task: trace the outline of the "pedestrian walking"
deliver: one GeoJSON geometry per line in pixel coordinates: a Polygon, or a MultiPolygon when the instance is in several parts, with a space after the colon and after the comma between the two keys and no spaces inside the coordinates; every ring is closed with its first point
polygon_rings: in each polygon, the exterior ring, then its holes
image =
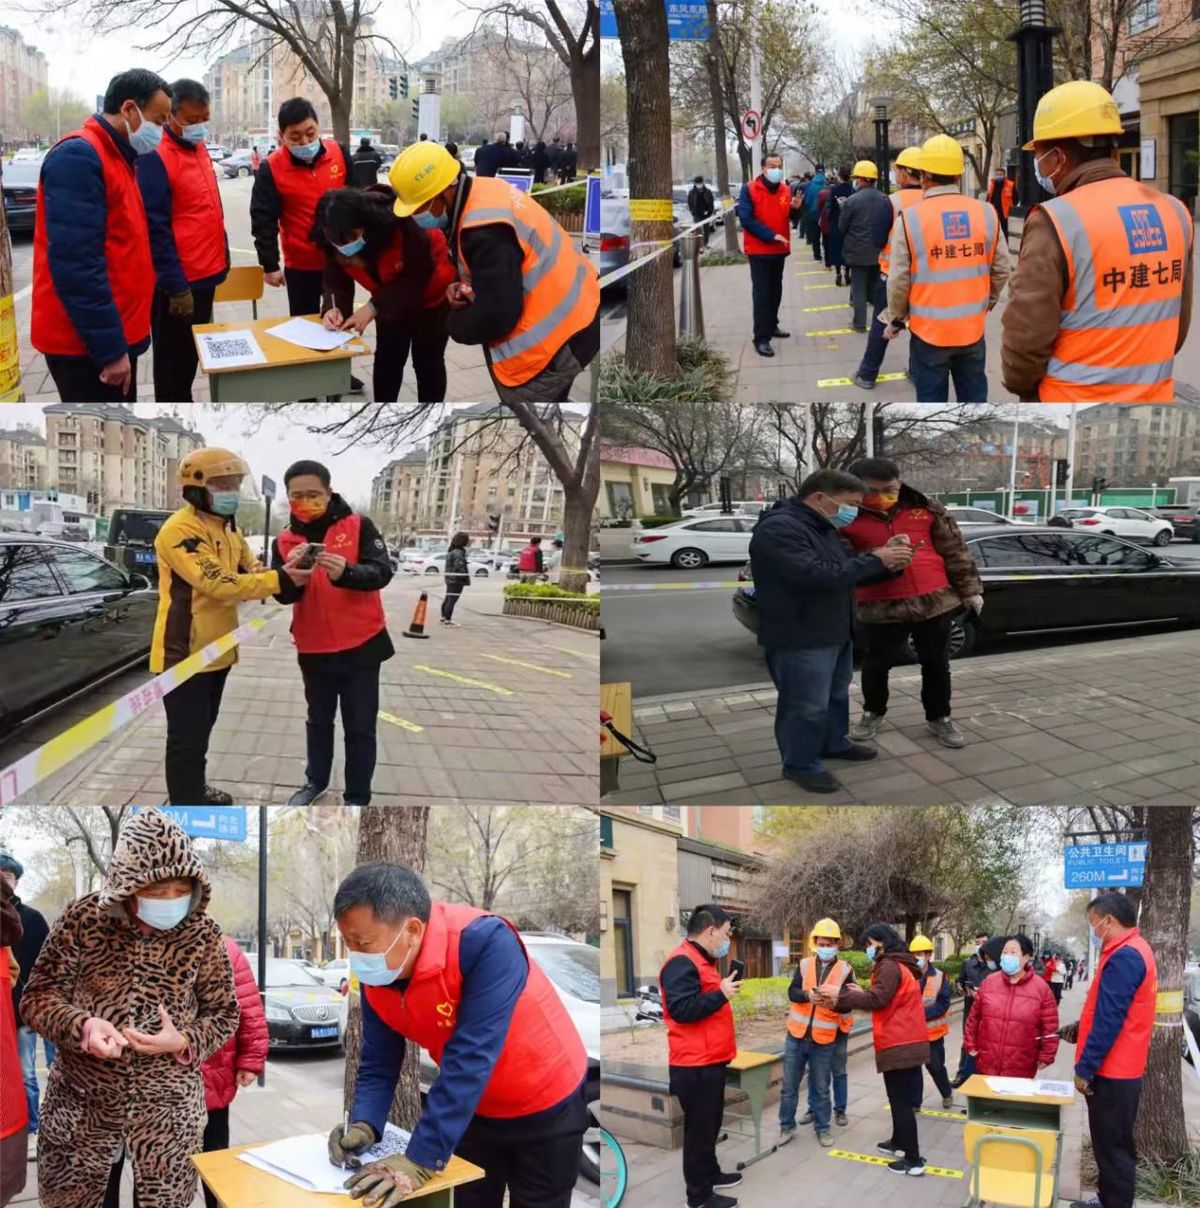
{"type": "Polygon", "coordinates": [[[805,237],[813,253],[814,261],[820,262],[822,258],[821,245],[821,234],[819,226],[819,212],[817,201],[819,193],[828,184],[823,163],[815,164],[815,173],[804,188],[804,223],[805,237]]]}
{"type": "Polygon", "coordinates": [[[941,1097],[942,1107],[947,1110],[953,1107],[952,1089],[946,1068],[945,1051],[945,1037],[950,1029],[948,1020],[951,994],[950,984],[943,971],[933,966],[933,942],[923,935],[918,935],[910,942],[909,951],[915,956],[920,971],[919,978],[927,1036],[930,1048],[930,1057],[925,1067],[941,1097]]]}
{"type": "Polygon", "coordinates": [[[841,208],[837,224],[843,240],[842,256],[851,274],[851,304],[853,308],[852,326],[856,332],[866,333],[866,311],[869,301],[874,298],[879,271],[879,257],[891,227],[893,212],[889,200],[875,188],[879,170],[869,160],[857,161],[852,170],[854,194],[841,208]]]}
{"type": "Polygon", "coordinates": [[[1069,990],[1073,988],[1075,976],[1077,968],[1077,962],[1074,957],[1069,957],[1066,962],[1066,989],[1069,990]]]}
{"type": "Polygon", "coordinates": [[[997,214],[990,205],[961,193],[964,158],[960,145],[948,135],[936,135],[922,146],[920,158],[924,197],[897,215],[896,222],[905,237],[892,239],[887,310],[880,316],[886,340],[894,339],[906,321],[910,330],[909,374],[920,402],[948,402],[951,377],[958,403],[987,401],[985,323],[1009,276],[1008,246],[1001,240],[997,214]]]}
{"type": "Polygon", "coordinates": [[[1003,166],[996,166],[988,193],[988,201],[996,210],[1000,222],[1003,238],[1007,241],[1009,232],[1008,225],[1009,216],[1014,205],[1020,201],[1015,183],[1007,174],[1003,166]]]}
{"type": "MultiPolygon", "coordinates": [[[[974,951],[964,962],[955,984],[965,998],[963,1024],[965,1030],[967,1020],[977,1001],[979,987],[986,976],[998,967],[998,962],[993,962],[993,967],[989,968],[984,949],[990,938],[989,932],[981,929],[976,935],[974,951]]],[[[958,1068],[950,1086],[954,1089],[960,1087],[974,1072],[974,1057],[968,1053],[964,1043],[960,1049],[958,1068]]]]}
{"type": "Polygon", "coordinates": [[[908,545],[914,551],[911,563],[898,575],[856,588],[858,619],[865,640],[861,674],[864,712],[849,734],[854,741],[873,741],[883,725],[889,700],[889,669],[906,658],[910,640],[921,667],[921,698],[928,731],[945,747],[962,748],[967,740],[952,720],[950,650],[953,620],[965,610],[976,617],[983,609],[983,585],[960,529],[944,506],[901,480],[898,464],[882,457],[853,462],[849,471],[867,487],[857,518],[841,532],[854,551],[865,552],[890,544],[908,545]]]}
{"type": "Polygon", "coordinates": [[[838,220],[843,207],[856,191],[850,179],[850,165],[844,164],[838,170],[838,181],[830,187],[821,214],[822,233],[825,243],[825,268],[835,270],[835,285],[850,284],[850,271],[844,259],[843,251],[844,239],[838,220]]]}
{"type": "Polygon", "coordinates": [[[466,531],[458,531],[452,538],[446,555],[444,580],[445,584],[445,594],[441,606],[441,624],[447,626],[457,626],[458,622],[453,621],[453,614],[462,592],[470,583],[470,573],[466,552],[470,538],[466,531]]]}
{"type": "Polygon", "coordinates": [[[1034,152],[1037,181],[1051,197],[1026,215],[1020,251],[1003,318],[1002,367],[1005,387],[1024,401],[1065,402],[1173,402],[1173,361],[1187,337],[1191,316],[1195,256],[1193,219],[1181,200],[1125,175],[1114,157],[1122,128],[1117,102],[1101,85],[1081,79],[1054,87],[1038,101],[1032,140],[1022,148],[1034,152]]]}
{"type": "MultiPolygon", "coordinates": [[[[707,186],[702,175],[695,177],[692,188],[688,192],[686,204],[693,222],[701,222],[713,216],[715,212],[715,203],[712,191],[707,186]]],[[[713,223],[707,223],[701,228],[703,244],[706,248],[712,229],[713,223]]]]}
{"type": "Polygon", "coordinates": [[[26,1097],[18,1088],[17,1071],[20,1063],[13,999],[15,984],[13,950],[21,941],[23,928],[9,877],[0,876],[0,1187],[0,1206],[6,1205],[26,1187],[26,1156],[29,1117],[26,1097]]]}
{"type": "Polygon", "coordinates": [[[781,302],[785,264],[791,250],[789,214],[797,203],[783,183],[783,160],[777,153],[762,156],[760,175],[742,187],[737,204],[737,216],[743,232],[743,248],[749,263],[752,292],[754,349],[762,357],[774,357],[771,339],[786,338],[791,334],[779,328],[779,310],[781,302]]]}
{"type": "Polygon", "coordinates": [[[522,583],[535,582],[545,574],[545,562],[544,553],[541,548],[542,537],[538,536],[532,536],[528,544],[519,551],[517,558],[517,568],[522,583]]]}
{"type": "Polygon", "coordinates": [[[1056,1004],[1060,1003],[1065,981],[1065,975],[1061,958],[1048,951],[1043,953],[1044,969],[1043,975],[1052,992],[1056,1004]]]}
{"type": "Polygon", "coordinates": [[[362,137],[353,155],[351,163],[351,177],[349,183],[356,187],[365,188],[376,184],[379,170],[383,167],[383,158],[380,152],[372,146],[369,137],[362,137]]]}

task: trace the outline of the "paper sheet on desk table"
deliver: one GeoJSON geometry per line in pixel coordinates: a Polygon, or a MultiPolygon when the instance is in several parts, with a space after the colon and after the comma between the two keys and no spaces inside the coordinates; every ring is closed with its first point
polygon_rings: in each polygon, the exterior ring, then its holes
{"type": "Polygon", "coordinates": [[[329,351],[343,346],[354,338],[354,332],[329,331],[321,324],[302,317],[296,317],[266,330],[269,334],[304,348],[319,351],[329,351]]]}
{"type": "Polygon", "coordinates": [[[1066,1098],[1074,1098],[1074,1086],[1068,1082],[1047,1079],[1015,1078],[985,1076],[985,1080],[989,1088],[998,1094],[1030,1096],[1035,1095],[1055,1096],[1066,1098]]]}
{"type": "MultiPolygon", "coordinates": [[[[244,1151],[238,1156],[241,1161],[311,1192],[329,1193],[349,1195],[342,1184],[355,1172],[331,1164],[328,1157],[327,1134],[308,1134],[288,1138],[244,1151]]],[[[355,1155],[364,1165],[390,1155],[404,1152],[412,1134],[388,1123],[380,1143],[355,1155]]]]}

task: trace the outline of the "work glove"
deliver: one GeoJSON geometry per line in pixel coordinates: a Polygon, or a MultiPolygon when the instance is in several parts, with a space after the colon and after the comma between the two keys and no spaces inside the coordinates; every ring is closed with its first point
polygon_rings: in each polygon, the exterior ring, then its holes
{"type": "Polygon", "coordinates": [[[346,1180],[343,1185],[354,1199],[362,1198],[366,1208],[393,1208],[432,1178],[434,1171],[417,1164],[402,1154],[393,1154],[370,1164],[346,1180]],[[402,1176],[409,1185],[407,1190],[403,1190],[394,1182],[394,1176],[402,1176]]]}
{"type": "Polygon", "coordinates": [[[193,316],[194,302],[192,293],[189,288],[179,293],[170,295],[168,299],[170,316],[174,318],[185,318],[190,320],[193,316]]]}
{"type": "Polygon", "coordinates": [[[355,1122],[346,1127],[339,1123],[332,1129],[328,1138],[328,1151],[330,1162],[337,1166],[343,1166],[352,1153],[375,1144],[379,1139],[371,1125],[363,1122],[355,1122]]]}

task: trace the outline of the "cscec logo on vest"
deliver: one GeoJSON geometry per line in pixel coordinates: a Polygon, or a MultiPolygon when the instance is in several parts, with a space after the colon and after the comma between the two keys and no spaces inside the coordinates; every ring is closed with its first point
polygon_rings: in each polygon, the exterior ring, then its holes
{"type": "Polygon", "coordinates": [[[968,214],[964,211],[947,211],[942,215],[943,237],[948,240],[963,239],[969,236],[970,230],[968,214]]]}
{"type": "Polygon", "coordinates": [[[1124,226],[1130,252],[1136,254],[1166,250],[1167,244],[1165,232],[1156,205],[1149,204],[1136,206],[1122,206],[1117,208],[1124,226]]]}

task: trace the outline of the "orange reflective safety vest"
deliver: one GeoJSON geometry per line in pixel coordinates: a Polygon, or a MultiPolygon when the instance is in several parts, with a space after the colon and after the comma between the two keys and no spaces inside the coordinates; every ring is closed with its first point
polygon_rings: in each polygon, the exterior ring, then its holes
{"type": "Polygon", "coordinates": [[[902,1045],[927,1042],[927,1038],[921,990],[917,980],[906,966],[901,966],[898,989],[889,1002],[880,1010],[873,1012],[872,1017],[874,1046],[877,1051],[902,1045]]]}
{"type": "MultiPolygon", "coordinates": [[[[830,1044],[835,1040],[838,1032],[847,1033],[852,1029],[852,1012],[839,1013],[811,1002],[791,1003],[787,1023],[787,1031],[798,1039],[803,1039],[811,1025],[811,1039],[817,1044],[830,1044]]],[[[801,960],[802,988],[807,991],[812,989],[818,984],[819,962],[816,957],[806,957],[801,960]]],[[[836,959],[823,984],[836,986],[840,989],[851,972],[851,966],[844,960],[836,959]]]]}
{"type": "Polygon", "coordinates": [[[1173,402],[1173,363],[1178,335],[1185,265],[1194,234],[1191,218],[1180,200],[1127,177],[1089,183],[1042,204],[1064,250],[1068,277],[1059,330],[1037,397],[1043,402],[1173,402]]]}
{"type": "Polygon", "coordinates": [[[315,219],[318,202],[325,191],[345,187],[348,183],[346,164],[339,144],[334,139],[320,139],[325,151],[311,164],[297,162],[286,145],[280,146],[266,158],[279,201],[279,224],[284,266],[302,270],[323,270],[326,262],[325,252],[311,241],[310,235],[315,219]]]}
{"type": "MultiPolygon", "coordinates": [[[[671,1018],[666,994],[662,992],[660,971],[660,990],[663,1006],[663,1015],[668,1035],[669,1065],[693,1067],[727,1063],[732,1061],[737,1051],[732,1005],[727,1001],[715,1012],[696,1022],[681,1023],[671,1018]]],[[[664,966],[676,957],[683,956],[694,964],[698,971],[702,994],[720,990],[722,976],[715,962],[705,958],[692,943],[685,939],[664,961],[664,966]]]]}
{"type": "MultiPolygon", "coordinates": [[[[1009,216],[1015,199],[1015,185],[1013,181],[1006,178],[1002,183],[1000,193],[1000,211],[1006,220],[1009,216]]],[[[996,183],[994,179],[989,187],[988,197],[989,203],[994,204],[993,199],[996,194],[995,187],[996,183]]]]}
{"type": "Polygon", "coordinates": [[[1125,1022],[1112,1047],[1097,1071],[1099,1075],[1111,1078],[1133,1079],[1142,1077],[1145,1071],[1155,1016],[1157,989],[1157,974],[1155,956],[1137,928],[1133,928],[1122,939],[1103,947],[1079,1022],[1076,1054],[1082,1054],[1092,1027],[1100,984],[1106,963],[1113,953],[1122,947],[1131,947],[1141,955],[1145,964],[1146,975],[1136,992],[1126,1014],[1125,1022]]]}
{"type": "Polygon", "coordinates": [[[475,177],[471,182],[459,224],[456,259],[462,281],[470,282],[470,270],[462,249],[462,233],[473,228],[493,224],[510,226],[522,251],[523,309],[516,326],[502,338],[488,345],[490,368],[499,382],[512,388],[529,381],[542,371],[568,340],[595,320],[599,306],[599,278],[596,268],[578,251],[557,221],[532,197],[496,177],[475,177]]]}
{"type": "MultiPolygon", "coordinates": [[[[945,976],[943,971],[931,966],[929,974],[926,978],[922,991],[923,1003],[923,1009],[934,1003],[941,990],[945,976]]],[[[948,1015],[948,1011],[939,1016],[925,1019],[927,1036],[931,1042],[945,1036],[949,1030],[948,1015]]]]}
{"type": "Polygon", "coordinates": [[[896,228],[896,218],[899,213],[923,198],[923,190],[918,186],[907,186],[888,196],[893,208],[893,223],[888,235],[888,239],[881,252],[879,265],[881,275],[886,276],[890,273],[890,259],[892,235],[896,228]]]}
{"type": "MultiPolygon", "coordinates": [[[[504,1044],[474,1113],[481,1117],[510,1118],[530,1115],[560,1104],[579,1087],[587,1071],[586,1049],[555,987],[535,960],[529,959],[527,983],[519,995],[504,1044]]],[[[444,1049],[455,1032],[462,998],[462,976],[459,960],[460,935],[468,925],[490,913],[463,905],[434,902],[417,960],[406,988],[363,986],[366,997],[383,1022],[400,1035],[426,1049],[435,1062],[440,1063],[444,1049]]],[[[503,920],[517,936],[511,923],[503,920]]]]}
{"type": "Polygon", "coordinates": [[[903,218],[911,260],[911,282],[908,302],[910,331],[926,342],[941,347],[964,347],[983,338],[990,294],[991,267],[995,257],[1000,228],[997,214],[993,206],[958,193],[923,197],[903,218]]]}

